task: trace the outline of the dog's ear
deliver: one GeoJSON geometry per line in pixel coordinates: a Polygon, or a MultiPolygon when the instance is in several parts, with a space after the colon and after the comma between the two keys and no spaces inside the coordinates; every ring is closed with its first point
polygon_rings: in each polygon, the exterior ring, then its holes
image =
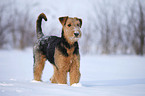
{"type": "Polygon", "coordinates": [[[80,29],[82,25],[82,19],[78,19],[80,22],[80,29]]]}
{"type": "Polygon", "coordinates": [[[59,20],[63,27],[65,25],[68,18],[68,16],[64,16],[66,17],[59,17],[59,20]]]}
{"type": "Polygon", "coordinates": [[[79,20],[80,24],[80,29],[82,25],[82,19],[75,17],[76,20],[79,20]]]}

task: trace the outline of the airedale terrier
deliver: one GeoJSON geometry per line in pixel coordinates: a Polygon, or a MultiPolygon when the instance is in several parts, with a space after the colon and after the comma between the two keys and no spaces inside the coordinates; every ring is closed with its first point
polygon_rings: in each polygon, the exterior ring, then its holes
{"type": "Polygon", "coordinates": [[[78,42],[77,42],[80,38],[81,37],[81,33],[80,29],[82,25],[82,19],[76,18],[77,17],[71,18],[67,16],[65,17],[60,17],[59,20],[63,27],[62,30],[61,37],[53,36],[44,36],[43,32],[42,34],[41,23],[41,22],[43,18],[46,22],[47,20],[47,18],[45,14],[43,13],[41,13],[38,17],[36,24],[37,39],[38,39],[35,45],[34,44],[33,52],[34,64],[33,68],[34,76],[34,80],[41,81],[41,77],[43,69],[44,69],[45,61],[47,60],[52,64],[54,69],[54,73],[50,80],[51,80],[52,83],[65,84],[67,84],[67,74],[69,71],[70,81],[70,85],[74,84],[79,82],[80,78],[80,58],[78,42]]]}

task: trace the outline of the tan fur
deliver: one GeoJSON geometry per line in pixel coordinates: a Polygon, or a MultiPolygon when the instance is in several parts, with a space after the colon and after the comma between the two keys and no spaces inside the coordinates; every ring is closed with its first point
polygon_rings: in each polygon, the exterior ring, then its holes
{"type": "Polygon", "coordinates": [[[69,44],[73,44],[75,42],[79,40],[76,40],[74,34],[76,31],[80,33],[80,35],[77,37],[80,38],[81,36],[81,32],[80,29],[81,25],[79,20],[75,18],[68,18],[65,25],[63,25],[64,33],[64,35],[69,44]],[[69,28],[68,24],[72,24],[71,25],[69,28]],[[70,39],[71,38],[73,39],[70,39]]]}
{"type": "Polygon", "coordinates": [[[67,72],[70,72],[70,85],[75,84],[73,83],[78,83],[80,79],[80,72],[79,70],[80,66],[80,62],[79,64],[80,60],[80,56],[78,55],[73,54],[74,48],[68,49],[67,50],[67,51],[69,55],[68,57],[63,56],[61,52],[56,48],[55,55],[54,54],[55,62],[57,67],[58,68],[54,67],[54,74],[52,78],[51,77],[51,82],[53,83],[66,84],[67,82],[67,72]]]}
{"type": "Polygon", "coordinates": [[[45,63],[46,59],[45,56],[38,52],[36,52],[35,59],[34,73],[34,80],[41,81],[42,69],[43,71],[45,63]]]}
{"type": "MultiPolygon", "coordinates": [[[[69,56],[67,57],[63,56],[63,55],[56,47],[54,56],[55,60],[55,63],[57,67],[57,69],[54,65],[54,73],[51,79],[52,84],[53,83],[66,84],[67,82],[67,72],[71,72],[69,73],[70,79],[70,85],[75,84],[73,83],[78,83],[80,79],[80,75],[81,75],[79,70],[80,66],[80,55],[73,54],[74,50],[74,47],[70,48],[72,49],[67,48],[64,46],[67,50],[67,52],[69,56]]],[[[62,17],[64,18],[62,19],[61,17],[60,21],[63,27],[64,32],[64,36],[66,39],[68,43],[72,45],[73,43],[77,41],[77,40],[74,35],[75,32],[79,32],[80,35],[77,37],[79,38],[81,37],[81,33],[80,29],[81,25],[79,19],[75,17],[75,18],[62,17]],[[72,26],[67,26],[70,24],[72,26]]]]}
{"type": "MultiPolygon", "coordinates": [[[[82,24],[82,20],[78,18],[70,18],[68,16],[64,17],[60,17],[59,19],[63,27],[64,33],[64,37],[68,43],[69,43],[71,47],[72,48],[67,48],[67,47],[62,45],[67,51],[68,56],[64,56],[60,50],[56,48],[55,47],[54,58],[55,65],[53,65],[54,71],[54,73],[50,80],[51,80],[52,83],[67,84],[67,74],[69,71],[70,81],[70,85],[75,84],[73,83],[78,83],[80,79],[81,74],[80,73],[80,56],[78,52],[78,54],[74,54],[75,46],[71,46],[72,45],[81,37],[81,33],[80,29],[82,24]],[[77,36],[74,35],[76,32],[80,34],[77,36]],[[70,24],[71,26],[68,25],[70,24]]],[[[41,81],[41,77],[42,71],[44,67],[46,59],[44,55],[43,55],[39,52],[34,52],[36,53],[35,57],[36,61],[35,59],[36,66],[34,68],[34,79],[38,81],[41,81]]]]}

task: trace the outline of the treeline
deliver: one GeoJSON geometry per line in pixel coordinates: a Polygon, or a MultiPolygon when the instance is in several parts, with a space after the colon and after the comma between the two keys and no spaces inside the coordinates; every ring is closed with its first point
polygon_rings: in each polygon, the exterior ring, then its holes
{"type": "Polygon", "coordinates": [[[1,50],[3,48],[8,48],[23,49],[29,46],[32,46],[34,42],[36,39],[35,35],[35,31],[34,26],[35,26],[34,22],[33,22],[29,12],[29,8],[27,6],[24,11],[20,10],[16,5],[15,7],[15,2],[10,2],[8,3],[1,3],[0,6],[0,15],[1,13],[0,18],[0,46],[1,50]]]}
{"type": "MultiPolygon", "coordinates": [[[[109,8],[108,6],[104,7],[101,7],[101,4],[104,3],[102,4],[106,3],[104,2],[101,3],[99,7],[95,7],[97,6],[95,4],[91,4],[93,5],[94,16],[88,17],[88,27],[85,27],[87,28],[83,30],[85,33],[85,37],[86,37],[84,41],[85,41],[82,49],[86,49],[82,51],[85,53],[91,51],[90,45],[93,44],[93,49],[96,51],[92,51],[101,54],[136,54],[143,55],[145,52],[145,8],[143,0],[135,0],[131,2],[128,0],[126,0],[127,5],[121,5],[119,6],[113,5],[109,8]]],[[[108,4],[107,2],[106,6],[108,4]]]]}
{"type": "MultiPolygon", "coordinates": [[[[86,13],[86,17],[87,15],[88,19],[86,24],[83,23],[82,31],[83,35],[83,37],[80,42],[81,52],[83,54],[93,53],[94,54],[138,54],[143,55],[145,52],[145,6],[143,6],[145,3],[141,0],[134,0],[130,5],[129,1],[124,1],[129,4],[117,6],[113,5],[109,6],[105,6],[102,4],[105,4],[105,0],[102,0],[102,2],[98,8],[95,3],[95,2],[92,1],[92,8],[90,9],[90,13],[94,15],[92,15],[86,13]]],[[[35,32],[35,21],[37,21],[30,18],[35,14],[30,14],[29,7],[25,7],[25,11],[19,10],[19,8],[15,6],[14,7],[15,3],[9,4],[5,3],[7,4],[0,4],[0,48],[9,48],[24,49],[27,47],[32,46],[36,39],[35,32]]],[[[50,27],[48,32],[46,33],[52,33],[51,31],[55,29],[50,27]]]]}

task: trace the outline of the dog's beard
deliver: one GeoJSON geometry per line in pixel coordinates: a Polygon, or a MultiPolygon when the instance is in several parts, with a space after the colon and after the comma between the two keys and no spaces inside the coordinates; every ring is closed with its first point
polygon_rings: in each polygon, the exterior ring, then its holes
{"type": "Polygon", "coordinates": [[[76,42],[77,41],[81,38],[79,37],[70,37],[69,39],[72,41],[76,42]]]}

